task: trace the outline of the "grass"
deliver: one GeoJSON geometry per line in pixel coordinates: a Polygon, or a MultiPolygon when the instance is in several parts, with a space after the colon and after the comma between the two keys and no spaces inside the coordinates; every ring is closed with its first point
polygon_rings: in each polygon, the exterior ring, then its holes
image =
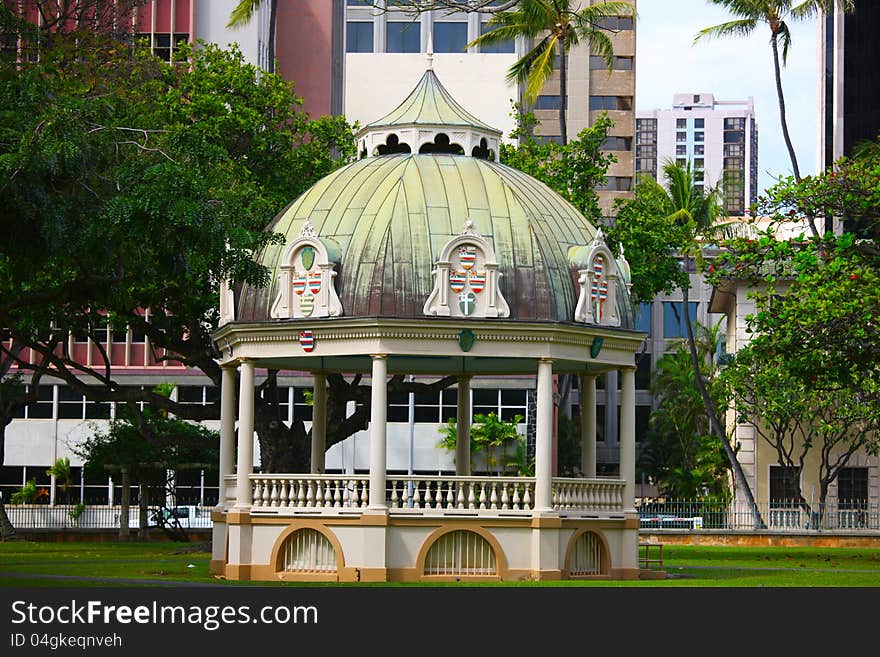
{"type": "MultiPolygon", "coordinates": [[[[691,546],[666,545],[664,549],[664,568],[671,576],[665,580],[622,582],[615,581],[507,582],[498,586],[684,587],[880,587],[880,549],[765,547],[691,546]]],[[[11,587],[34,586],[153,586],[167,584],[189,584],[299,586],[304,584],[233,582],[217,578],[209,573],[209,545],[155,542],[151,543],[53,543],[20,541],[0,544],[0,586],[11,587]]],[[[454,583],[449,586],[462,586],[466,583],[454,583]]],[[[366,586],[360,583],[343,586],[366,586]]]]}

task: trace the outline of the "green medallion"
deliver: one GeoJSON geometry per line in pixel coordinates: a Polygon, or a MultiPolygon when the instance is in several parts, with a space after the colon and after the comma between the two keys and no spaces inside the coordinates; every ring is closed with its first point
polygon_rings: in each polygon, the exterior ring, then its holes
{"type": "Polygon", "coordinates": [[[466,352],[470,351],[473,346],[475,342],[475,335],[473,331],[469,329],[465,329],[460,332],[459,337],[459,344],[462,351],[466,352]]]}
{"type": "Polygon", "coordinates": [[[310,246],[307,246],[302,249],[301,254],[301,260],[303,265],[306,270],[310,270],[314,262],[315,257],[315,253],[314,248],[310,246]]]}
{"type": "Polygon", "coordinates": [[[590,353],[592,358],[596,358],[599,354],[603,346],[604,342],[604,338],[596,336],[594,339],[591,346],[590,353]]]}

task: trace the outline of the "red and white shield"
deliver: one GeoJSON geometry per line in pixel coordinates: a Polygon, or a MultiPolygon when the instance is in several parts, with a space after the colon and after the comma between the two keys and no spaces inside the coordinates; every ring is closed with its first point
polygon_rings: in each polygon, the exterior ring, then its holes
{"type": "Polygon", "coordinates": [[[312,271],[308,273],[308,287],[309,291],[313,294],[318,294],[321,288],[321,273],[318,271],[312,271]]]}
{"type": "Polygon", "coordinates": [[[466,284],[466,272],[451,271],[449,277],[451,289],[456,293],[462,292],[466,284]]]}
{"type": "Polygon", "coordinates": [[[602,256],[598,256],[594,259],[593,263],[594,277],[598,279],[604,275],[604,259],[602,256]]]}
{"type": "Polygon", "coordinates": [[[305,352],[312,352],[315,347],[315,341],[313,331],[309,330],[305,330],[300,332],[299,339],[300,344],[305,352]]]}
{"type": "Polygon", "coordinates": [[[306,274],[294,273],[293,276],[293,281],[292,283],[294,292],[298,295],[302,295],[306,288],[306,274]]]}
{"type": "Polygon", "coordinates": [[[469,276],[469,282],[471,290],[476,293],[482,292],[485,287],[487,277],[486,272],[480,272],[472,271],[469,276]]]}
{"type": "Polygon", "coordinates": [[[476,254],[476,247],[473,245],[464,245],[459,248],[459,256],[462,267],[466,270],[470,270],[476,262],[477,255],[476,254]]]}

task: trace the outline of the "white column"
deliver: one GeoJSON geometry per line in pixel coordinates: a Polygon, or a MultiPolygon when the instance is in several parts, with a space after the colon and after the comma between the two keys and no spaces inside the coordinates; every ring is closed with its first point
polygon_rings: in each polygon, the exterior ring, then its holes
{"type": "Polygon", "coordinates": [[[581,470],[584,476],[592,478],[596,476],[596,443],[597,435],[596,412],[596,375],[581,375],[580,380],[581,401],[580,408],[581,448],[581,470]]]}
{"type": "Polygon", "coordinates": [[[537,389],[535,474],[536,474],[534,510],[539,513],[552,511],[551,491],[552,487],[553,437],[553,415],[552,360],[541,359],[538,364],[537,389]]]}
{"type": "Polygon", "coordinates": [[[234,473],[235,434],[235,411],[236,399],[235,390],[236,368],[232,366],[223,366],[221,370],[221,394],[220,427],[219,480],[218,506],[224,506],[226,498],[226,476],[234,473]]]}
{"type": "Polygon", "coordinates": [[[327,396],[326,375],[316,373],[313,377],[313,416],[311,432],[311,474],[323,474],[325,470],[326,429],[327,396]]]}
{"type": "Polygon", "coordinates": [[[254,396],[254,381],[255,367],[253,361],[242,358],[240,372],[239,403],[239,422],[237,460],[236,507],[249,509],[252,503],[252,490],[249,478],[253,469],[254,396]]]}
{"type": "Polygon", "coordinates": [[[621,370],[620,440],[619,449],[620,476],[625,482],[623,498],[624,511],[634,511],[635,485],[635,367],[626,367],[621,370]]]}
{"type": "Polygon", "coordinates": [[[385,498],[386,476],[386,446],[387,424],[386,420],[387,402],[387,361],[385,355],[372,355],[370,442],[369,509],[382,511],[387,508],[385,498]]]}
{"type": "Polygon", "coordinates": [[[471,417],[470,386],[471,376],[460,376],[458,379],[456,431],[456,450],[455,454],[456,474],[460,476],[466,476],[471,474],[470,449],[470,431],[471,417]]]}

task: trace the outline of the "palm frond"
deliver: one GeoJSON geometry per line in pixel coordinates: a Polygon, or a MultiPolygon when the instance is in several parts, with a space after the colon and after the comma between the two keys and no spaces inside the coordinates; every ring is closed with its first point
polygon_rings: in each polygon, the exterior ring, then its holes
{"type": "Polygon", "coordinates": [[[784,66],[787,62],[787,59],[792,40],[790,31],[788,26],[784,21],[780,24],[777,36],[782,46],[782,62],[784,66]]]}
{"type": "Polygon", "coordinates": [[[760,21],[756,18],[745,18],[726,22],[700,30],[694,39],[694,44],[704,38],[708,39],[729,37],[748,36],[754,31],[760,21]]]}
{"type": "Polygon", "coordinates": [[[231,13],[227,28],[237,29],[245,26],[250,22],[254,14],[259,8],[262,0],[240,0],[231,13]]]}

